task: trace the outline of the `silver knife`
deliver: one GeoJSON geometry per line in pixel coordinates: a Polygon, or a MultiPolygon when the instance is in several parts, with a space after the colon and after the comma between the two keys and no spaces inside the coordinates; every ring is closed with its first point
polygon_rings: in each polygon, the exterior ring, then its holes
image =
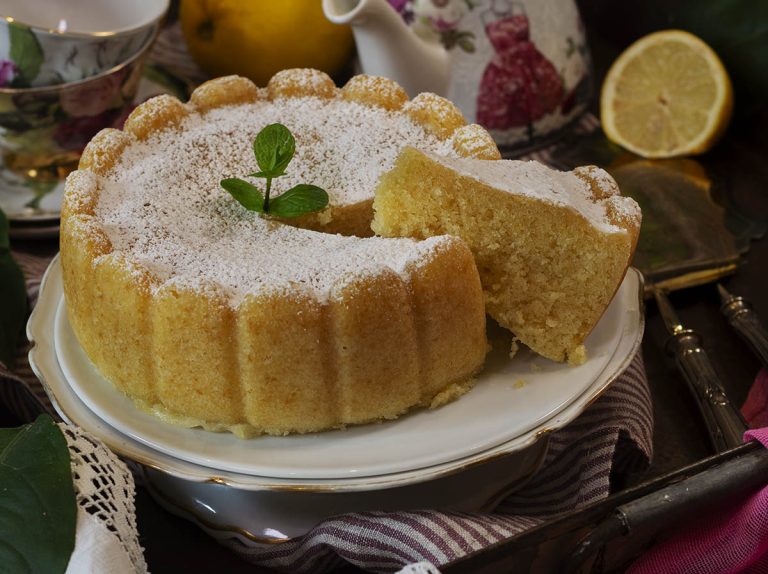
{"type": "Polygon", "coordinates": [[[719,379],[702,345],[702,338],[698,333],[683,326],[676,314],[665,292],[654,286],[653,291],[660,313],[671,336],[667,342],[667,349],[674,357],[677,365],[698,404],[710,437],[711,443],[717,453],[743,444],[743,434],[748,428],[738,409],[729,400],[719,379]]]}
{"type": "Polygon", "coordinates": [[[764,366],[768,367],[768,333],[749,303],[741,297],[731,295],[722,285],[717,284],[722,303],[721,310],[730,324],[747,343],[762,362],[764,366]]]}

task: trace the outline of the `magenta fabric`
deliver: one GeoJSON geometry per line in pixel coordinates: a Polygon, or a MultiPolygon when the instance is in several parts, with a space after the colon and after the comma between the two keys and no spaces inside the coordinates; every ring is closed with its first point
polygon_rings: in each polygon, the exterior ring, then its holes
{"type": "MultiPolygon", "coordinates": [[[[655,546],[633,563],[627,572],[631,574],[768,574],[768,477],[766,477],[767,485],[730,503],[728,508],[714,508],[705,516],[681,529],[675,536],[655,546]]],[[[768,449],[768,373],[764,368],[758,375],[741,410],[751,429],[744,434],[745,441],[756,440],[768,449]]]]}

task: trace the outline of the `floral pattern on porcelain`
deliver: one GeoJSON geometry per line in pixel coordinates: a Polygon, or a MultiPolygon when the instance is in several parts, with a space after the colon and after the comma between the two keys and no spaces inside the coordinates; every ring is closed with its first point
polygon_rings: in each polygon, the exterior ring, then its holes
{"type": "Polygon", "coordinates": [[[76,162],[84,146],[100,130],[107,127],[120,127],[132,108],[132,102],[137,90],[142,71],[142,58],[114,73],[78,83],[45,89],[19,90],[0,90],[0,148],[3,154],[4,169],[20,173],[35,169],[46,169],[76,162]]]}
{"type": "MultiPolygon", "coordinates": [[[[91,135],[103,127],[121,127],[124,121],[137,104],[155,95],[169,93],[184,101],[189,99],[191,88],[184,79],[150,63],[141,69],[141,77],[131,69],[122,70],[112,75],[110,81],[102,81],[88,89],[67,90],[59,100],[59,107],[67,116],[57,123],[51,118],[56,115],[55,106],[40,106],[47,118],[39,127],[24,131],[18,128],[19,122],[11,99],[0,96],[0,124],[6,124],[0,127],[0,207],[12,221],[20,224],[58,221],[63,192],[63,177],[79,156],[80,151],[91,135]],[[42,155],[36,158],[43,163],[53,160],[60,162],[73,157],[73,163],[56,163],[38,171],[37,177],[31,177],[28,171],[20,170],[12,171],[4,166],[3,151],[8,156],[14,153],[7,147],[14,143],[22,151],[42,150],[42,155]],[[126,100],[124,108],[115,108],[117,94],[126,100]],[[127,97],[136,92],[132,102],[128,102],[127,97]],[[46,137],[54,142],[48,144],[46,137]],[[137,87],[131,82],[139,82],[137,87]]],[[[18,97],[20,108],[29,111],[34,109],[31,99],[18,97]]],[[[48,232],[48,227],[35,227],[42,233],[48,232]]]]}
{"type": "Polygon", "coordinates": [[[410,23],[415,33],[427,40],[441,42],[446,49],[458,48],[472,54],[475,50],[475,33],[462,27],[461,22],[467,13],[474,9],[480,4],[480,0],[409,0],[403,1],[391,0],[395,4],[399,4],[399,12],[406,16],[406,20],[410,23]]]}
{"type": "Polygon", "coordinates": [[[429,41],[442,44],[451,56],[451,77],[447,97],[457,104],[468,121],[479,123],[488,129],[497,143],[511,151],[523,151],[549,141],[586,109],[591,93],[591,66],[583,28],[574,0],[388,0],[417,35],[429,41]]]}
{"type": "Polygon", "coordinates": [[[16,65],[12,62],[8,60],[0,60],[0,88],[6,87],[10,85],[13,79],[16,74],[17,69],[16,65]]]}
{"type": "Polygon", "coordinates": [[[102,73],[128,60],[142,48],[156,34],[156,25],[128,34],[97,36],[67,34],[34,28],[15,21],[0,18],[0,88],[18,88],[41,87],[76,82],[102,73]]]}

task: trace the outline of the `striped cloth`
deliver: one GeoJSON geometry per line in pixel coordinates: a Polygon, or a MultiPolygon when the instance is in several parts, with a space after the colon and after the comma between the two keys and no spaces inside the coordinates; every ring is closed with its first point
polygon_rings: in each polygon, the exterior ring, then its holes
{"type": "MultiPolygon", "coordinates": [[[[558,515],[576,510],[609,495],[612,477],[618,478],[647,466],[651,457],[653,416],[642,356],[638,353],[626,370],[604,394],[567,427],[551,435],[549,449],[542,467],[526,486],[510,495],[490,514],[464,514],[437,512],[429,509],[407,512],[369,512],[349,514],[328,519],[303,536],[280,544],[261,547],[245,546],[236,538],[221,541],[249,561],[288,572],[327,572],[347,562],[374,572],[393,572],[407,565],[421,562],[439,566],[538,525],[558,515]]],[[[31,420],[42,410],[52,411],[50,403],[27,363],[27,346],[21,346],[13,373],[0,364],[0,402],[21,420],[31,420]]],[[[153,52],[153,61],[165,69],[199,83],[199,72],[185,55],[183,39],[177,26],[171,26],[161,35],[153,52]]],[[[52,255],[15,252],[14,257],[25,273],[31,308],[36,300],[41,277],[52,255]]],[[[598,126],[595,116],[586,115],[575,129],[577,133],[589,133],[598,126]]],[[[542,149],[526,157],[551,164],[550,149],[542,149]]],[[[434,571],[424,567],[420,572],[434,571]]]]}

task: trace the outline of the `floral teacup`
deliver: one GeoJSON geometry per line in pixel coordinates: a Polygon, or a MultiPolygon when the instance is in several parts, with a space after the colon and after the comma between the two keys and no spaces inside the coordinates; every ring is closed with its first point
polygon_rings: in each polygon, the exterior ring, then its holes
{"type": "Polygon", "coordinates": [[[4,180],[58,181],[75,168],[84,147],[97,132],[106,127],[120,127],[131,110],[142,74],[142,65],[155,38],[150,38],[130,59],[110,70],[83,80],[48,87],[16,89],[12,88],[0,88],[0,153],[2,157],[0,164],[0,193],[4,193],[4,180]]]}
{"type": "Polygon", "coordinates": [[[0,87],[23,88],[48,86],[79,81],[106,71],[128,60],[157,33],[162,18],[169,6],[169,0],[133,0],[129,2],[114,0],[79,0],[75,2],[64,2],[52,0],[4,0],[0,12],[0,87]]]}

